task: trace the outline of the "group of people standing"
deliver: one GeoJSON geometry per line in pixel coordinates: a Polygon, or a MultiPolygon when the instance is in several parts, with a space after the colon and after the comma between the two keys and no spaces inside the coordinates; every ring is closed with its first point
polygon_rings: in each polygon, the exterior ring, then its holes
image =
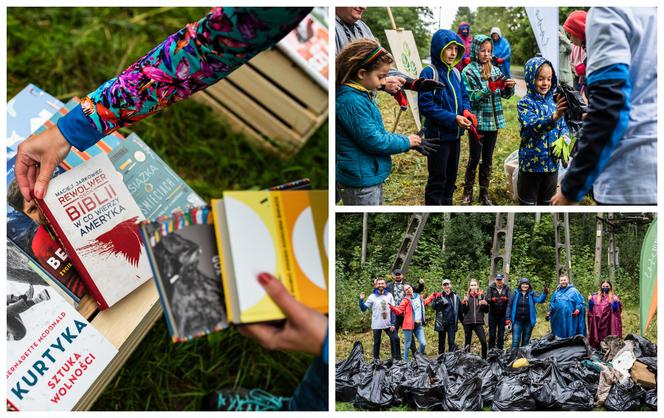
{"type": "MultiPolygon", "coordinates": [[[[516,289],[510,289],[503,274],[497,274],[485,292],[481,290],[478,280],[471,279],[466,292],[460,296],[454,291],[450,279],[442,280],[442,290],[431,293],[428,297],[423,297],[424,283],[421,278],[416,287],[404,281],[402,270],[393,270],[392,279],[388,284],[381,276],[374,281],[374,289],[367,299],[364,293],[359,294],[359,305],[362,312],[372,310],[373,358],[379,361],[381,338],[383,332],[389,336],[392,360],[402,360],[399,333],[402,328],[404,337],[403,360],[408,361],[410,352],[424,353],[427,345],[424,329],[426,322],[426,307],[431,306],[435,312],[434,329],[438,335],[438,354],[445,352],[446,343],[449,352],[456,350],[456,333],[460,323],[464,332],[464,347],[470,347],[474,333],[480,344],[482,358],[486,358],[489,348],[504,349],[505,330],[512,330],[512,350],[529,344],[533,330],[537,323],[536,304],[545,303],[550,291],[546,286],[542,292],[535,292],[528,278],[521,278],[516,289]],[[487,344],[485,328],[487,324],[489,337],[487,344]],[[484,319],[488,315],[488,324],[484,319]]],[[[570,281],[568,276],[562,275],[556,288],[551,295],[545,320],[550,322],[550,332],[557,337],[564,338],[580,335],[587,336],[591,347],[599,348],[600,342],[609,335],[622,336],[622,302],[614,292],[612,283],[607,280],[603,281],[598,291],[587,298],[587,327],[586,322],[586,300],[570,281]]]]}
{"type": "MultiPolygon", "coordinates": [[[[497,26],[487,35],[471,35],[470,25],[463,21],[457,32],[445,29],[436,30],[431,39],[431,64],[422,69],[418,79],[411,79],[391,68],[394,60],[391,54],[377,43],[367,26],[361,20],[364,8],[337,8],[336,111],[336,181],[340,198],[346,205],[379,205],[383,203],[383,185],[392,170],[391,155],[415,150],[427,157],[428,178],[424,192],[424,204],[429,205],[452,205],[459,168],[461,141],[467,131],[469,154],[463,187],[462,204],[471,205],[476,175],[479,183],[479,204],[492,205],[489,190],[494,152],[499,130],[506,127],[502,101],[514,96],[516,81],[510,77],[511,48],[497,26]],[[379,90],[403,98],[403,89],[416,90],[423,130],[409,135],[396,134],[386,129],[375,99],[379,90]]],[[[566,80],[571,73],[581,77],[571,83],[584,90],[582,111],[569,112],[570,104],[558,87],[560,81],[552,62],[538,54],[525,62],[523,76],[528,91],[516,106],[520,126],[519,168],[516,194],[521,205],[571,204],[581,201],[590,191],[599,204],[654,204],[656,200],[656,66],[654,55],[643,52],[656,50],[656,12],[646,8],[593,8],[590,12],[576,11],[570,14],[561,30],[561,39],[568,40],[560,72],[566,80]],[[555,145],[565,141],[567,151],[573,137],[577,139],[570,158],[555,145]],[[572,133],[565,118],[573,118],[580,131],[572,133]],[[560,165],[570,163],[564,177],[559,178],[560,165]]]]}

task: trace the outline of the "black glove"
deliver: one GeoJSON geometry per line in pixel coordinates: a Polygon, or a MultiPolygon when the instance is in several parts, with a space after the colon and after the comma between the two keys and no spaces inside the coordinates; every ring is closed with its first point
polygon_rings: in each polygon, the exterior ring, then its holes
{"type": "Polygon", "coordinates": [[[420,153],[424,156],[429,156],[437,151],[440,147],[440,138],[425,138],[424,129],[422,129],[415,134],[419,136],[423,139],[422,140],[421,144],[413,148],[415,150],[420,153]]]}
{"type": "Polygon", "coordinates": [[[418,92],[428,92],[436,90],[440,90],[444,88],[444,84],[431,79],[419,78],[415,79],[407,79],[402,88],[418,92]]]}

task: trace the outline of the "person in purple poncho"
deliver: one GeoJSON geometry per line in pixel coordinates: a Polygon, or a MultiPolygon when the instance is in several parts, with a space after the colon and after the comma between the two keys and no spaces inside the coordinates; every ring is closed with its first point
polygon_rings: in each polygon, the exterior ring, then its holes
{"type": "Polygon", "coordinates": [[[621,318],[622,308],[622,303],[619,297],[614,294],[612,283],[606,280],[601,283],[600,290],[593,295],[588,295],[588,335],[590,345],[594,348],[599,348],[602,340],[610,335],[622,337],[622,322],[621,318]]]}
{"type": "Polygon", "coordinates": [[[552,295],[550,302],[550,309],[545,318],[550,319],[552,333],[557,337],[562,338],[566,338],[578,335],[587,336],[585,324],[585,305],[583,297],[570,281],[568,276],[562,275],[559,279],[559,285],[552,295]]]}

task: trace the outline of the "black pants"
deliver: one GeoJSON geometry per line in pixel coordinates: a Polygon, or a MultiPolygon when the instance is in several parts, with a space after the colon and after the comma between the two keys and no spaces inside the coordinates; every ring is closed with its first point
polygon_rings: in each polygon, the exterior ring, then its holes
{"type": "Polygon", "coordinates": [[[460,139],[442,142],[440,148],[433,154],[427,157],[428,177],[427,183],[425,189],[425,205],[452,205],[453,193],[454,193],[460,155],[460,139]]]}
{"type": "Polygon", "coordinates": [[[482,354],[482,358],[487,358],[487,345],[483,324],[474,324],[468,325],[464,324],[465,344],[466,347],[469,347],[471,343],[472,333],[474,331],[480,341],[482,354]]]}
{"type": "Polygon", "coordinates": [[[480,190],[488,190],[491,177],[492,163],[493,154],[497,138],[498,131],[478,131],[479,134],[484,136],[478,141],[469,139],[469,157],[466,169],[464,188],[464,193],[471,194],[474,184],[476,171],[479,163],[480,168],[479,173],[479,182],[480,190]]]}
{"type": "Polygon", "coordinates": [[[489,313],[488,317],[489,329],[489,337],[488,348],[491,349],[496,347],[500,349],[504,348],[505,319],[505,313],[496,315],[489,313]]]}
{"type": "Polygon", "coordinates": [[[376,360],[380,359],[380,351],[381,337],[383,332],[385,332],[390,340],[391,354],[392,359],[401,359],[400,346],[400,341],[396,331],[392,331],[388,328],[384,329],[373,329],[373,358],[376,360]]]}
{"type": "Polygon", "coordinates": [[[445,352],[445,340],[447,335],[449,352],[455,351],[456,347],[455,340],[456,328],[449,326],[445,331],[437,331],[438,335],[438,354],[441,354],[445,352]]]}
{"type": "Polygon", "coordinates": [[[551,199],[556,192],[558,172],[548,173],[534,173],[519,171],[518,175],[517,190],[519,201],[521,205],[549,205],[551,199]]]}
{"type": "MultiPolygon", "coordinates": [[[[398,340],[398,331],[402,328],[404,319],[404,315],[397,315],[396,317],[395,326],[395,330],[394,332],[398,340]]],[[[413,355],[413,359],[415,356],[416,350],[415,337],[412,337],[410,345],[410,349],[413,355]]],[[[399,358],[401,358],[400,352],[399,354],[399,358]]]]}

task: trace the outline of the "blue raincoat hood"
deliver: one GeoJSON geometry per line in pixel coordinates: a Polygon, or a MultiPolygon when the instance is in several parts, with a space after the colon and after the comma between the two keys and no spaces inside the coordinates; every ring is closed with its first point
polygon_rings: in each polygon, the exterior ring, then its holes
{"type": "Polygon", "coordinates": [[[461,39],[458,34],[450,30],[440,29],[433,34],[431,45],[431,50],[430,48],[432,64],[439,68],[446,68],[450,67],[442,61],[441,56],[443,50],[450,44],[456,44],[459,48],[457,56],[451,66],[452,67],[458,64],[462,59],[465,52],[465,47],[461,39]]]}
{"type": "Polygon", "coordinates": [[[552,68],[552,85],[544,98],[548,98],[554,94],[558,82],[556,74],[550,61],[542,57],[535,57],[528,60],[524,68],[524,77],[527,87],[528,93],[540,95],[536,90],[534,82],[535,82],[537,72],[542,65],[546,63],[552,68]]]}

